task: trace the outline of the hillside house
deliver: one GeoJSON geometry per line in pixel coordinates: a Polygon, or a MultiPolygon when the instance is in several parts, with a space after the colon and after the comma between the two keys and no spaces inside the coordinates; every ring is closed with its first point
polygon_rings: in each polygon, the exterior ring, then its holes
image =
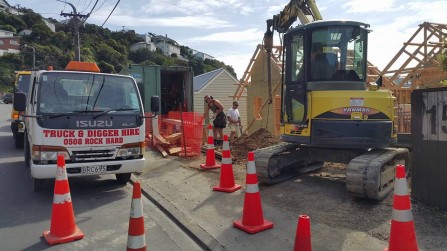
{"type": "MultiPolygon", "coordinates": [[[[194,87],[194,111],[196,112],[203,113],[205,104],[204,101],[204,96],[209,95],[220,101],[224,107],[225,114],[232,107],[233,97],[239,83],[237,79],[224,68],[220,68],[194,77],[193,83],[194,87]]],[[[242,125],[246,128],[247,122],[247,103],[246,96],[241,96],[239,100],[239,107],[238,109],[240,113],[242,125]]],[[[224,133],[229,135],[230,131],[228,127],[224,129],[224,133]]],[[[204,121],[207,125],[208,121],[204,121]]],[[[209,116],[212,116],[211,112],[209,116]]]]}
{"type": "Polygon", "coordinates": [[[20,51],[20,37],[18,36],[14,36],[14,32],[4,30],[0,30],[0,56],[2,56],[6,53],[19,53],[20,51]]]}
{"type": "Polygon", "coordinates": [[[175,55],[180,56],[180,47],[176,45],[168,43],[164,41],[160,41],[155,44],[156,48],[160,49],[165,56],[170,56],[173,54],[177,54],[175,55]]]}

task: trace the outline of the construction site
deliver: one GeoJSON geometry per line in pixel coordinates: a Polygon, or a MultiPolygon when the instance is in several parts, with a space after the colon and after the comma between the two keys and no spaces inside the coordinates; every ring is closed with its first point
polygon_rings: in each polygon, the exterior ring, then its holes
{"type": "Polygon", "coordinates": [[[447,155],[447,24],[422,22],[383,69],[368,57],[372,27],[361,20],[327,20],[323,18],[314,0],[291,0],[281,11],[266,20],[265,33],[256,46],[240,80],[222,68],[194,76],[193,68],[188,66],[164,66],[147,63],[125,65],[119,73],[104,74],[94,62],[70,61],[64,70],[17,71],[13,105],[5,104],[0,107],[1,184],[4,192],[0,197],[0,231],[2,250],[43,250],[57,244],[56,250],[122,250],[126,244],[129,250],[181,250],[289,250],[300,251],[323,250],[362,251],[385,250],[447,250],[447,155]],[[21,78],[26,89],[19,88],[21,78]]]}
{"type": "MultiPolygon", "coordinates": [[[[380,69],[367,59],[364,53],[366,44],[361,41],[367,34],[368,24],[346,21],[324,21],[313,1],[291,1],[280,14],[267,21],[267,29],[262,43],[257,46],[232,99],[247,109],[247,120],[240,137],[224,146],[217,146],[212,128],[212,115],[190,112],[173,112],[151,123],[155,134],[148,134],[148,144],[169,159],[169,155],[180,155],[183,168],[197,172],[216,182],[230,183],[228,190],[237,190],[235,184],[248,184],[251,161],[255,167],[263,197],[269,205],[287,214],[307,212],[324,224],[356,229],[385,242],[405,244],[396,250],[411,250],[415,247],[414,235],[401,238],[395,237],[396,233],[390,232],[390,209],[395,210],[396,185],[406,191],[399,180],[404,177],[408,182],[408,193],[404,194],[412,205],[416,226],[420,245],[425,250],[444,250],[447,225],[447,187],[443,181],[447,174],[443,153],[447,146],[444,140],[445,100],[447,72],[443,68],[441,61],[447,36],[447,24],[422,22],[384,69],[380,69]],[[323,46],[325,66],[319,66],[320,74],[315,76],[312,54],[316,45],[323,46]],[[274,31],[284,36],[279,46],[273,40],[274,31]],[[298,19],[302,24],[291,29],[291,24],[298,19]],[[397,166],[402,168],[403,176],[398,175],[397,166]]],[[[260,231],[270,227],[265,223],[259,225],[260,231]]],[[[236,228],[244,229],[244,224],[234,222],[236,228]]],[[[402,219],[392,218],[391,230],[394,224],[402,219]]],[[[153,177],[150,169],[145,175],[153,177]]],[[[216,96],[218,100],[227,98],[216,96]]]]}

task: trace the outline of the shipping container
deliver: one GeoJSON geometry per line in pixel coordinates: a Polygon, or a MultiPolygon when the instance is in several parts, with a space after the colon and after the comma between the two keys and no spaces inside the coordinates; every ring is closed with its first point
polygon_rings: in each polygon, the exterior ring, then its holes
{"type": "Polygon", "coordinates": [[[193,111],[193,71],[191,67],[175,66],[142,65],[131,64],[120,72],[120,74],[132,76],[137,82],[142,100],[146,111],[151,111],[151,96],[156,95],[160,97],[160,114],[165,115],[171,111],[179,111],[182,106],[182,111],[193,111]]]}

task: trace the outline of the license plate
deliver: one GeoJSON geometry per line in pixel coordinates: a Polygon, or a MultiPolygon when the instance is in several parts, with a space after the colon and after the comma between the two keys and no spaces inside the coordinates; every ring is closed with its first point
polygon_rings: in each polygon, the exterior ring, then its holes
{"type": "Polygon", "coordinates": [[[107,165],[96,165],[92,166],[88,166],[82,167],[82,173],[85,174],[105,173],[107,170],[107,165]]]}

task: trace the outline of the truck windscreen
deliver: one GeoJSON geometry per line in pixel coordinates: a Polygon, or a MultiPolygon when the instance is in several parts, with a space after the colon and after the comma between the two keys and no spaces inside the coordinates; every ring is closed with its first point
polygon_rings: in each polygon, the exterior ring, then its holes
{"type": "Polygon", "coordinates": [[[106,111],[113,111],[113,114],[141,114],[141,105],[139,96],[136,85],[132,78],[124,76],[89,73],[61,72],[48,72],[41,75],[39,81],[37,101],[38,103],[38,113],[49,114],[56,114],[89,111],[97,112],[106,111]]]}
{"type": "Polygon", "coordinates": [[[22,92],[27,94],[29,89],[30,84],[30,80],[31,76],[30,74],[22,74],[18,75],[16,86],[16,91],[18,92],[22,92]]]}

